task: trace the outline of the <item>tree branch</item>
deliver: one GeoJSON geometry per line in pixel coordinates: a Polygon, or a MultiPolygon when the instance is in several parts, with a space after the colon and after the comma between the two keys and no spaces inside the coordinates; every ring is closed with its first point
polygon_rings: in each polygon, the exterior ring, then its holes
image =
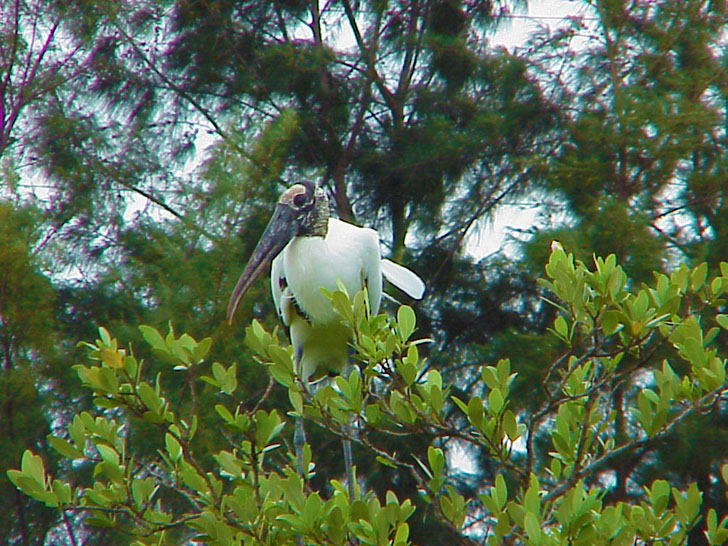
{"type": "Polygon", "coordinates": [[[580,479],[588,475],[594,474],[598,469],[614,458],[634,450],[649,448],[669,435],[680,422],[703,407],[711,404],[724,393],[728,391],[728,385],[721,385],[703,396],[679,412],[658,431],[655,435],[626,443],[604,454],[579,470],[572,473],[569,478],[557,486],[544,497],[544,501],[552,501],[566,492],[580,479]]]}

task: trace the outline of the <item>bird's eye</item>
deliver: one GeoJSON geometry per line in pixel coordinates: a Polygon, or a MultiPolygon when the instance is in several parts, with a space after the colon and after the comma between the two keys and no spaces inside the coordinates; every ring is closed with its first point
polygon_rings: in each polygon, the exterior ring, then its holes
{"type": "Polygon", "coordinates": [[[293,199],[293,204],[298,208],[300,208],[307,204],[308,201],[305,194],[299,193],[299,194],[295,195],[293,199]]]}

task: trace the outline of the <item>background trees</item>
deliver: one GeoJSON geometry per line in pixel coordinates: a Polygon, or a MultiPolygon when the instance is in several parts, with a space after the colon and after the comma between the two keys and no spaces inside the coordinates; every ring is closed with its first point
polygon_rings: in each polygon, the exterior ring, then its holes
{"type": "MultiPolygon", "coordinates": [[[[721,210],[726,177],[725,144],[725,59],[717,55],[714,47],[725,28],[725,7],[707,3],[622,4],[595,3],[596,22],[588,27],[584,51],[577,56],[578,70],[569,71],[574,77],[564,89],[575,109],[566,117],[567,138],[549,168],[546,183],[567,201],[572,228],[567,231],[545,232],[538,237],[559,238],[571,248],[598,253],[613,252],[635,280],[649,281],[652,269],[672,269],[677,262],[715,264],[723,254],[724,240],[713,225],[714,211],[721,210]]],[[[660,448],[626,458],[615,466],[617,484],[611,493],[618,498],[629,498],[631,481],[639,483],[648,476],[671,475],[673,484],[687,479],[704,485],[705,502],[726,513],[724,487],[711,478],[725,458],[713,450],[725,440],[725,407],[719,407],[709,422],[697,417],[682,427],[660,448]]],[[[562,46],[580,30],[578,24],[562,35],[535,38],[537,44],[546,39],[560,52],[559,59],[569,59],[562,46]]],[[[625,427],[619,415],[623,410],[623,394],[640,385],[625,385],[616,391],[614,402],[618,417],[614,427],[625,427]]],[[[659,351],[652,358],[671,357],[670,352],[659,351]]],[[[691,541],[698,544],[701,539],[693,534],[691,541]]]]}
{"type": "MultiPolygon", "coordinates": [[[[544,402],[544,372],[564,349],[547,331],[556,315],[536,283],[554,238],[588,264],[592,254],[615,254],[634,284],[652,281],[652,271],[707,262],[713,272],[725,255],[726,114],[725,5],[721,2],[582,2],[584,16],[537,34],[514,53],[489,46],[493,31],[521,4],[504,2],[125,2],[38,2],[19,0],[2,5],[0,152],[2,160],[2,307],[5,393],[3,426],[15,433],[4,468],[15,466],[24,448],[46,451],[45,433],[64,427],[72,409],[86,409],[90,403],[69,365],[82,357],[75,342],[94,339],[98,324],[144,351],[137,325],[143,323],[215,339],[209,361],[238,362],[239,401],[252,406],[268,386],[236,330],[223,325],[222,311],[239,266],[252,249],[282,184],[303,176],[318,179],[331,191],[339,216],[379,229],[388,253],[419,272],[428,283],[428,298],[417,310],[420,333],[436,340],[427,357],[460,398],[475,396],[481,367],[509,356],[517,376],[510,399],[511,409],[522,421],[544,402]],[[542,207],[515,255],[473,259],[467,244],[499,204],[523,198],[556,204],[542,207]]],[[[725,458],[725,401],[718,401],[709,414],[691,416],[662,443],[613,462],[609,502],[638,498],[657,475],[682,488],[696,480],[704,494],[704,506],[726,514],[725,484],[717,476],[725,458]]],[[[475,448],[466,453],[477,461],[474,476],[451,476],[461,493],[475,497],[502,469],[487,450],[475,448]]],[[[378,463],[363,449],[357,453],[361,471],[377,491],[396,483],[416,501],[416,482],[378,463]]],[[[53,524],[54,512],[37,512],[6,527],[9,543],[42,543],[53,524]]],[[[215,392],[200,387],[190,373],[164,375],[174,395],[191,401],[190,413],[215,404],[215,392]]],[[[614,386],[612,427],[629,436],[634,425],[621,410],[644,384],[640,376],[614,386]]],[[[264,282],[240,310],[272,327],[275,322],[264,282]]],[[[419,506],[410,522],[413,540],[451,532],[419,506]]],[[[633,361],[647,368],[676,355],[664,342],[633,361]]],[[[13,512],[38,510],[4,481],[13,512]]],[[[140,457],[160,447],[140,429],[134,448],[140,457]]],[[[420,435],[407,444],[424,461],[432,436],[420,435]]],[[[265,409],[288,408],[285,395],[275,389],[265,409]]],[[[324,449],[315,455],[320,468],[337,468],[324,449]]],[[[726,337],[719,333],[712,343],[723,351],[726,337]]],[[[326,447],[335,439],[324,433],[316,444],[326,447]]],[[[683,311],[702,316],[696,302],[683,311]]]]}

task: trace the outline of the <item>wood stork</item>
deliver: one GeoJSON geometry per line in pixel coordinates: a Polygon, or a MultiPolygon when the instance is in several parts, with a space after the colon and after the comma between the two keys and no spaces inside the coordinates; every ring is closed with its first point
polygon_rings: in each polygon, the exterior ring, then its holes
{"type": "MultiPolygon", "coordinates": [[[[271,261],[271,290],[277,313],[288,328],[295,355],[296,372],[305,385],[310,378],[322,376],[328,372],[341,372],[346,367],[351,331],[342,322],[321,288],[331,291],[337,290],[337,282],[341,282],[351,296],[366,287],[372,315],[378,312],[382,295],[382,276],[413,298],[419,299],[423,296],[425,287],[421,279],[411,271],[380,256],[378,233],[374,230],[360,227],[330,217],[328,201],[324,190],[312,182],[304,180],[287,189],[280,197],[274,213],[243,271],[228,302],[227,319],[230,324],[241,299],[255,280],[271,261]]],[[[305,441],[302,422],[298,419],[294,438],[299,468],[302,475],[302,448],[305,441]]],[[[353,490],[350,441],[345,439],[344,450],[350,494],[353,490]]]]}

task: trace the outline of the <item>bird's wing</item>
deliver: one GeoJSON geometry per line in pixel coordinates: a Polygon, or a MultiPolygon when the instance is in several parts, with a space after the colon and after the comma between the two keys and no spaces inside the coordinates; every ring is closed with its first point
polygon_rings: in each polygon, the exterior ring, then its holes
{"type": "Polygon", "coordinates": [[[290,326],[290,311],[292,296],[286,277],[283,256],[281,252],[273,261],[271,267],[271,292],[277,313],[286,326],[290,326]]]}
{"type": "Polygon", "coordinates": [[[419,276],[410,270],[387,259],[381,259],[381,270],[385,279],[414,299],[421,299],[425,291],[425,284],[419,276]]]}
{"type": "Polygon", "coordinates": [[[378,313],[381,301],[382,291],[381,259],[379,249],[379,239],[377,233],[371,230],[367,230],[367,233],[371,232],[369,239],[368,251],[362,267],[363,279],[363,287],[367,289],[370,311],[373,317],[378,313]]]}

